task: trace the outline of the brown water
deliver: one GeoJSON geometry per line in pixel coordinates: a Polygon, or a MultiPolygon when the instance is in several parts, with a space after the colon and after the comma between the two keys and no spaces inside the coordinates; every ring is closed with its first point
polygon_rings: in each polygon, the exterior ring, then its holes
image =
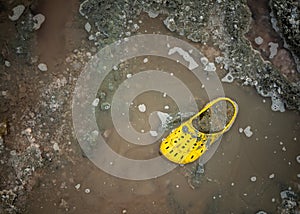
{"type": "MultiPolygon", "coordinates": [[[[205,175],[199,188],[193,190],[188,183],[188,174],[190,167],[179,167],[164,176],[154,179],[143,181],[133,181],[116,178],[102,171],[96,167],[87,159],[82,157],[78,148],[78,157],[73,164],[67,163],[60,163],[65,166],[42,176],[30,195],[27,213],[66,213],[66,208],[71,213],[121,213],[125,210],[129,213],[254,213],[261,209],[274,214],[280,201],[280,191],[289,187],[299,192],[299,179],[297,175],[299,171],[299,165],[296,161],[296,156],[300,154],[299,144],[300,134],[300,118],[298,112],[288,111],[284,113],[272,112],[270,108],[271,103],[269,99],[264,100],[252,87],[242,87],[237,83],[223,85],[226,95],[236,101],[239,106],[239,113],[235,122],[230,131],[225,134],[217,151],[205,167],[205,175]],[[238,128],[244,128],[250,124],[254,135],[250,138],[238,132],[238,128]],[[256,176],[256,182],[249,181],[252,176],[256,176]],[[79,190],[75,189],[75,184],[81,184],[79,190]],[[268,176],[274,173],[275,177],[271,180],[268,176]],[[86,188],[90,189],[90,193],[85,193],[86,188]],[[273,197],[276,202],[271,202],[273,197]]],[[[61,15],[61,22],[70,24],[71,15],[62,15],[67,13],[63,10],[56,10],[63,7],[46,0],[43,9],[48,21],[44,23],[44,32],[39,35],[39,44],[38,49],[43,55],[43,59],[58,71],[60,67],[55,60],[65,58],[65,52],[71,52],[70,45],[64,45],[67,37],[72,38],[79,43],[82,31],[75,32],[65,31],[66,25],[54,25],[57,15],[61,15]],[[51,35],[56,35],[55,39],[50,41],[46,39],[51,35]],[[46,28],[51,34],[47,35],[46,28]],[[63,50],[57,49],[59,45],[63,50]]],[[[131,67],[143,70],[148,68],[147,66],[159,67],[173,73],[189,86],[198,99],[197,103],[200,109],[208,100],[205,90],[194,90],[201,88],[193,76],[185,72],[184,68],[164,60],[152,56],[147,64],[143,64],[141,59],[136,59],[131,67]]],[[[135,104],[144,102],[147,106],[146,114],[141,114],[135,106],[131,110],[131,121],[137,130],[149,130],[148,115],[153,110],[167,111],[162,108],[167,104],[171,108],[166,112],[176,112],[177,108],[172,100],[163,98],[159,94],[149,93],[138,96],[134,101],[135,104]]],[[[108,142],[113,149],[123,155],[139,159],[148,158],[158,155],[159,142],[148,147],[140,148],[134,145],[129,148],[110,125],[108,114],[99,113],[101,120],[108,121],[105,128],[111,128],[108,142]]],[[[159,19],[151,19],[144,15],[140,18],[143,22],[140,31],[157,32],[164,34],[170,34],[165,28],[159,19]]],[[[200,47],[202,51],[210,60],[218,51],[210,47],[200,47]]],[[[224,71],[218,70],[219,75],[224,76],[224,71]]],[[[74,15],[77,9],[74,5],[72,9],[74,15]]]]}

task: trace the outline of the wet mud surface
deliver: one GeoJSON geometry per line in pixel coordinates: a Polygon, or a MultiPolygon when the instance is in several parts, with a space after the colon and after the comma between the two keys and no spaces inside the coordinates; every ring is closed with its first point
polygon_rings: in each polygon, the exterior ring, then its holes
{"type": "MultiPolygon", "coordinates": [[[[291,213],[299,208],[299,162],[300,116],[297,110],[271,111],[272,99],[258,95],[257,90],[241,79],[230,83],[222,83],[226,95],[236,101],[239,107],[239,113],[230,131],[225,134],[215,154],[205,165],[205,173],[198,176],[196,163],[178,167],[172,171],[158,178],[142,181],[125,180],[109,175],[95,166],[86,156],[81,149],[74,134],[71,109],[72,95],[77,79],[84,66],[98,50],[84,28],[86,21],[78,12],[81,2],[75,1],[35,1],[0,2],[0,27],[7,30],[0,32],[1,52],[0,83],[0,171],[1,213],[255,213],[262,209],[268,213],[284,213],[282,191],[289,190],[297,194],[296,205],[290,209],[291,213]],[[30,32],[28,39],[22,40],[17,36],[28,31],[19,31],[16,23],[8,19],[12,8],[19,4],[24,4],[26,9],[20,20],[26,19],[25,14],[44,14],[46,19],[39,30],[30,32]],[[41,62],[47,65],[47,71],[42,71],[37,67],[41,62]],[[20,52],[18,47],[22,47],[24,51],[20,52]]],[[[128,61],[112,72],[107,78],[104,85],[99,87],[99,103],[96,115],[100,133],[112,149],[123,156],[135,159],[148,159],[158,156],[160,141],[148,146],[134,145],[122,139],[113,126],[110,115],[110,106],[114,91],[120,83],[132,75],[144,70],[156,68],[163,70],[181,79],[192,91],[200,110],[209,100],[205,89],[186,68],[170,61],[156,57],[146,56],[128,61]]],[[[247,1],[248,5],[253,15],[249,30],[245,35],[252,47],[258,51],[260,56],[277,67],[290,83],[296,87],[299,80],[299,74],[290,51],[283,46],[283,41],[270,24],[268,1],[260,1],[261,7],[254,1],[247,1]],[[271,59],[269,42],[278,43],[278,53],[271,59]],[[263,44],[256,44],[259,36],[263,38],[263,44]]],[[[170,114],[179,112],[176,103],[169,97],[164,97],[162,93],[151,91],[140,95],[134,99],[130,109],[130,121],[138,132],[148,132],[151,128],[148,119],[152,111],[162,111],[170,114]],[[146,107],[145,113],[138,107],[143,103],[146,107]]],[[[167,15],[163,14],[151,19],[147,13],[142,12],[132,20],[140,24],[135,33],[153,33],[171,35],[189,42],[196,47],[212,62],[223,53],[218,47],[210,43],[195,43],[169,30],[163,23],[167,15]]],[[[221,80],[228,72],[222,64],[216,64],[216,72],[221,80]]]]}

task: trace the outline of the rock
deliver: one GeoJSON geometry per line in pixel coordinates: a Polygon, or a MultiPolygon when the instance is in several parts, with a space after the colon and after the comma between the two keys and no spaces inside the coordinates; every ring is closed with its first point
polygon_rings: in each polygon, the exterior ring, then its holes
{"type": "Polygon", "coordinates": [[[41,71],[43,71],[43,72],[48,70],[47,65],[43,63],[41,63],[38,65],[38,69],[41,71]]]}
{"type": "Polygon", "coordinates": [[[91,26],[89,22],[88,21],[85,25],[85,30],[89,33],[91,30],[91,26]]]}
{"type": "Polygon", "coordinates": [[[261,211],[256,212],[256,214],[268,214],[264,211],[260,210],[261,211]]]}
{"type": "Polygon", "coordinates": [[[81,184],[76,184],[75,187],[75,189],[79,190],[81,186],[81,184]]]}
{"type": "Polygon", "coordinates": [[[97,98],[93,101],[92,106],[97,107],[99,103],[100,99],[98,98],[97,98]]]}
{"type": "Polygon", "coordinates": [[[8,16],[11,21],[15,21],[19,19],[20,15],[21,16],[25,9],[25,6],[23,5],[19,5],[17,6],[12,9],[13,13],[13,14],[11,17],[10,15],[8,16]]]}
{"type": "Polygon", "coordinates": [[[56,141],[53,145],[54,152],[55,151],[60,151],[60,149],[57,142],[56,141]]]}
{"type": "Polygon", "coordinates": [[[244,135],[245,133],[246,137],[251,137],[253,134],[254,133],[250,130],[251,128],[252,127],[248,126],[244,129],[244,135]]]}
{"type": "Polygon", "coordinates": [[[89,194],[90,193],[90,189],[88,188],[86,188],[85,191],[85,193],[89,194]]]}
{"type": "Polygon", "coordinates": [[[144,58],[143,62],[146,63],[148,62],[148,58],[144,58]]]}
{"type": "Polygon", "coordinates": [[[158,135],[157,131],[154,131],[150,130],[150,135],[154,137],[158,136],[158,135]]]}
{"type": "Polygon", "coordinates": [[[11,65],[11,63],[9,61],[5,60],[4,64],[6,67],[10,67],[11,65]]]}
{"type": "Polygon", "coordinates": [[[145,112],[146,110],[146,105],[145,104],[142,104],[138,105],[138,110],[141,112],[145,112]]]}
{"type": "Polygon", "coordinates": [[[300,156],[299,154],[296,158],[297,163],[299,163],[300,165],[300,156]]]}
{"type": "Polygon", "coordinates": [[[273,173],[269,175],[269,178],[272,179],[275,177],[275,174],[273,173]]]}
{"type": "Polygon", "coordinates": [[[255,182],[257,180],[256,176],[253,176],[249,179],[253,182],[255,182]]]}
{"type": "Polygon", "coordinates": [[[42,14],[38,14],[34,16],[33,19],[34,22],[33,29],[36,30],[40,29],[41,26],[45,20],[45,16],[42,14]]]}

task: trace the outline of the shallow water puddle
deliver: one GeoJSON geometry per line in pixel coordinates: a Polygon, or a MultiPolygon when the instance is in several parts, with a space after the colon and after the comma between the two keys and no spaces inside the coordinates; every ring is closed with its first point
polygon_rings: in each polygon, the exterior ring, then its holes
{"type": "MultiPolygon", "coordinates": [[[[299,164],[296,160],[296,156],[300,154],[299,144],[300,134],[300,118],[298,112],[287,111],[283,113],[272,112],[270,100],[259,96],[253,88],[239,86],[238,83],[222,84],[226,95],[239,103],[239,112],[236,121],[229,132],[224,135],[221,143],[213,157],[205,164],[205,173],[198,188],[192,189],[188,180],[194,179],[192,175],[194,165],[179,167],[167,174],[157,178],[144,181],[131,181],[117,178],[107,174],[95,167],[88,159],[80,157],[74,165],[68,164],[40,181],[41,185],[36,187],[34,191],[35,199],[29,203],[28,213],[53,213],[53,208],[59,213],[65,213],[65,209],[72,213],[238,213],[242,212],[253,213],[261,209],[274,214],[280,201],[280,191],[291,187],[297,191],[299,180],[296,175],[299,171],[299,164]],[[253,134],[249,139],[244,133],[239,132],[240,128],[245,129],[249,125],[253,134]]],[[[161,70],[178,78],[191,89],[196,100],[199,110],[208,102],[206,91],[202,86],[186,68],[169,60],[156,57],[145,56],[133,59],[114,69],[106,79],[104,85],[100,86],[98,95],[100,100],[96,113],[98,125],[101,133],[105,138],[112,149],[121,155],[135,159],[148,159],[158,156],[160,140],[150,145],[145,146],[135,145],[121,138],[115,129],[111,120],[110,111],[110,105],[115,91],[121,83],[139,72],[151,69],[161,70]]],[[[139,95],[133,100],[129,110],[130,121],[135,130],[140,133],[147,132],[152,129],[148,121],[152,111],[160,111],[168,113],[178,112],[178,108],[173,100],[162,92],[150,91],[139,95]]],[[[148,33],[160,31],[162,34],[167,32],[161,23],[157,24],[157,19],[142,17],[143,25],[140,30],[144,31],[146,25],[148,33]]],[[[202,51],[210,60],[212,52],[210,48],[201,47],[202,51]]],[[[221,78],[224,71],[217,70],[221,78]]],[[[135,84],[144,84],[140,82],[135,84]]]]}

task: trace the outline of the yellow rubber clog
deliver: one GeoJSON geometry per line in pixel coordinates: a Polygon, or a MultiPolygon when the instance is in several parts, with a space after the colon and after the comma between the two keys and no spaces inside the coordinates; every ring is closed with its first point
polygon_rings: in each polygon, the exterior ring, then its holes
{"type": "Polygon", "coordinates": [[[162,142],[160,146],[160,150],[163,155],[169,160],[176,163],[181,164],[185,164],[190,163],[196,160],[207,151],[209,147],[221,137],[224,133],[230,129],[236,118],[238,111],[238,107],[236,103],[232,100],[228,98],[222,97],[214,100],[208,103],[200,112],[193,116],[187,121],[183,123],[177,128],[172,131],[162,142]]]}

